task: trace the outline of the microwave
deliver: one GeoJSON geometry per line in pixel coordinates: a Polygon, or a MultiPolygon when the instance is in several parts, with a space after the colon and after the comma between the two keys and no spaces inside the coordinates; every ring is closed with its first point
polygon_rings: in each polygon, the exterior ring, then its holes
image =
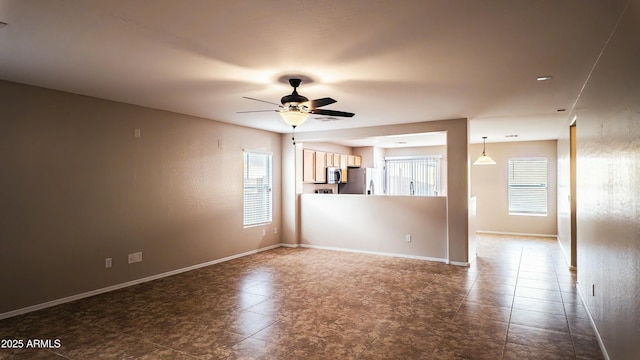
{"type": "Polygon", "coordinates": [[[341,182],[342,176],[342,172],[340,168],[336,167],[327,167],[327,175],[326,179],[328,184],[337,184],[341,182]]]}

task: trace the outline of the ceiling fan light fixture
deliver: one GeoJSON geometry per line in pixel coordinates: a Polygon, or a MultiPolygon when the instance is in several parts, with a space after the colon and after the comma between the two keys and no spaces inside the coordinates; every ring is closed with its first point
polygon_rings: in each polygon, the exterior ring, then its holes
{"type": "Polygon", "coordinates": [[[301,111],[296,108],[285,108],[286,109],[280,111],[279,114],[288,125],[295,127],[300,125],[304,123],[309,116],[309,114],[301,111]]]}
{"type": "Polygon", "coordinates": [[[481,155],[473,164],[474,165],[495,165],[496,163],[491,157],[487,156],[485,152],[486,148],[486,138],[488,137],[483,137],[483,151],[481,155]]]}

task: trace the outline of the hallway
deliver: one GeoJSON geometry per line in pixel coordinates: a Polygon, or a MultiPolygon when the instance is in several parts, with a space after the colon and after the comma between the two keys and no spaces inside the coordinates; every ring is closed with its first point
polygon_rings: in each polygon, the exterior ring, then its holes
{"type": "MultiPolygon", "coordinates": [[[[571,272],[555,239],[546,239],[500,235],[483,235],[478,236],[478,259],[469,270],[478,272],[477,280],[467,296],[466,301],[481,304],[492,304],[510,308],[509,314],[505,311],[501,320],[509,323],[505,346],[504,359],[570,359],[574,356],[578,359],[603,359],[597,340],[586,311],[582,305],[575,284],[575,272],[571,272]]],[[[489,313],[479,304],[473,316],[489,313]]]]}

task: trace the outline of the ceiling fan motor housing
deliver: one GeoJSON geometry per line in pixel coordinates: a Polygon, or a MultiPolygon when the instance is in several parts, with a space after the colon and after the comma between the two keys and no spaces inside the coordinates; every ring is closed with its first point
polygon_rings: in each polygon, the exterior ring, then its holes
{"type": "Polygon", "coordinates": [[[307,102],[308,98],[304,96],[298,94],[294,90],[294,94],[287,95],[281,98],[281,102],[284,106],[288,103],[292,103],[296,104],[296,105],[300,103],[307,102]]]}
{"type": "Polygon", "coordinates": [[[284,106],[288,103],[293,103],[288,105],[290,108],[292,104],[297,106],[300,103],[307,102],[308,98],[297,93],[297,87],[301,84],[301,79],[293,78],[288,80],[290,84],[294,89],[292,94],[281,97],[281,102],[284,106]]]}

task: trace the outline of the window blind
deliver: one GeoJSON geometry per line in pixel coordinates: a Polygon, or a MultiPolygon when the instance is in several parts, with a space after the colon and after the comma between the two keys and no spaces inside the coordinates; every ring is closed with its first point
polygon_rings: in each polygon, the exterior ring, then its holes
{"type": "Polygon", "coordinates": [[[243,189],[244,194],[243,215],[243,227],[269,223],[272,223],[272,155],[263,153],[244,152],[244,166],[243,189]]]}
{"type": "Polygon", "coordinates": [[[509,159],[508,164],[508,198],[509,214],[514,215],[547,215],[547,158],[522,158],[520,159],[509,159]]]}
{"type": "Polygon", "coordinates": [[[387,159],[385,165],[386,169],[387,191],[387,195],[405,195],[428,196],[434,196],[438,195],[440,188],[440,159],[432,157],[422,157],[418,158],[396,159],[387,159]]]}

